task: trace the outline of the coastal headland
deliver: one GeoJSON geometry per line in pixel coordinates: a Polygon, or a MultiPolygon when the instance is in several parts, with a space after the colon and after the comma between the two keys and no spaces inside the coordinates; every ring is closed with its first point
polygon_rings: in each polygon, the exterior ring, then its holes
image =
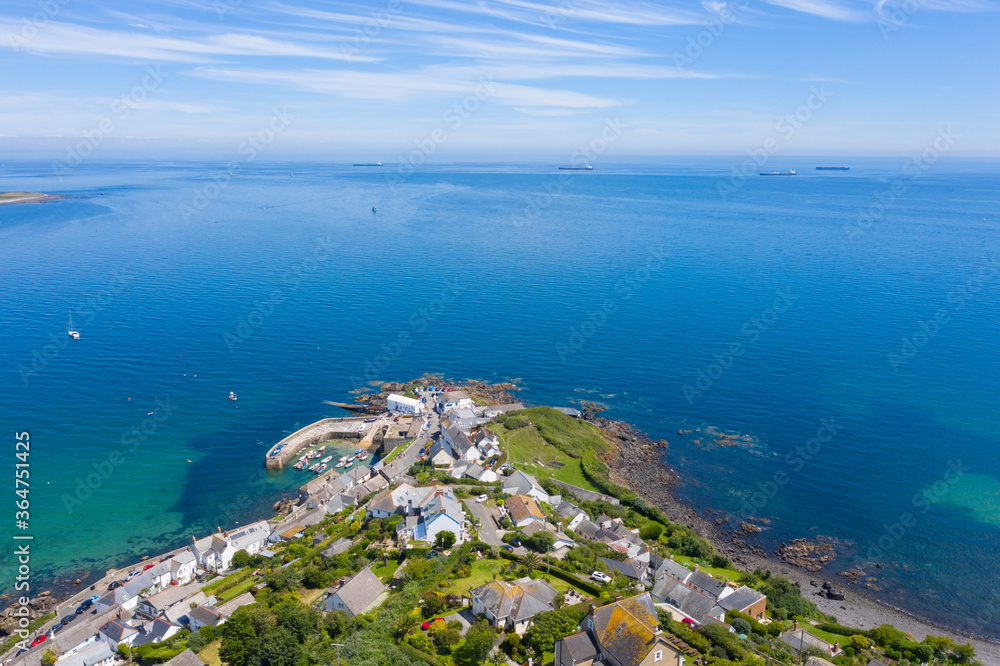
{"type": "MultiPolygon", "coordinates": [[[[265,458],[265,467],[282,470],[303,449],[326,441],[352,439],[371,450],[375,464],[345,472],[328,473],[304,483],[296,497],[281,497],[273,506],[274,514],[254,524],[270,533],[268,562],[258,558],[235,569],[218,564],[197,576],[200,585],[233,585],[234,594],[246,590],[267,603],[268,582],[254,579],[253,569],[278,572],[303,559],[307,570],[290,569],[281,576],[301,576],[307,590],[313,588],[310,555],[353,539],[355,544],[392,543],[398,561],[393,567],[385,545],[375,557],[388,585],[396,568],[405,565],[411,587],[422,582],[417,572],[427,567],[411,563],[406,551],[416,544],[424,562],[419,532],[386,531],[378,512],[399,485],[420,489],[452,488],[452,499],[472,514],[465,546],[447,557],[452,569],[472,546],[484,563],[497,558],[529,563],[529,532],[504,521],[503,501],[511,496],[504,479],[528,474],[539,493],[581,505],[602,532],[625,521],[647,550],[705,571],[720,581],[766,588],[771,575],[792,582],[784,600],[770,599],[766,621],[791,631],[793,619],[824,627],[834,616],[841,627],[863,631],[890,624],[918,642],[929,636],[943,636],[958,643],[971,643],[983,663],[1000,663],[1000,644],[938,626],[879,602],[873,595],[852,587],[865,581],[827,579],[823,574],[837,547],[821,539],[797,540],[783,546],[775,558],[754,541],[767,517],[745,517],[736,525],[718,511],[700,513],[676,497],[677,474],[662,461],[669,460],[669,442],[652,438],[629,424],[602,416],[602,407],[584,402],[579,409],[524,406],[514,398],[517,385],[451,380],[429,374],[410,382],[376,383],[353,398],[372,416],[321,419],[274,444],[265,458]],[[389,394],[429,400],[434,408],[417,415],[388,414],[385,410],[389,394]],[[479,466],[450,456],[472,443],[483,453],[479,466]],[[498,549],[515,537],[516,547],[504,553],[498,549]]],[[[73,586],[32,592],[33,632],[56,631],[59,616],[127,574],[129,578],[197,547],[199,535],[191,535],[193,544],[109,570],[103,577],[81,576],[73,586]]],[[[599,594],[602,602],[639,587],[607,582],[595,587],[589,574],[591,562],[572,570],[573,551],[607,548],[561,523],[548,507],[559,555],[543,557],[571,587],[567,594],[599,594]]],[[[201,542],[234,542],[249,538],[246,531],[220,529],[201,542]]],[[[16,622],[9,607],[0,618],[0,638],[10,641],[16,622]]],[[[14,664],[34,666],[40,650],[31,650],[14,664]]]]}
{"type": "Polygon", "coordinates": [[[67,198],[63,195],[49,194],[34,192],[0,192],[0,205],[22,203],[44,203],[50,201],[67,198]]]}

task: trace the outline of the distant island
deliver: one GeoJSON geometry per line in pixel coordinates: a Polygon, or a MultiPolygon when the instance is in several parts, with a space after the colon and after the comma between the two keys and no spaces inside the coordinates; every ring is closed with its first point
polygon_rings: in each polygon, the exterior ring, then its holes
{"type": "Polygon", "coordinates": [[[43,203],[51,200],[64,199],[64,195],[57,195],[35,192],[0,192],[0,205],[18,203],[43,203]]]}

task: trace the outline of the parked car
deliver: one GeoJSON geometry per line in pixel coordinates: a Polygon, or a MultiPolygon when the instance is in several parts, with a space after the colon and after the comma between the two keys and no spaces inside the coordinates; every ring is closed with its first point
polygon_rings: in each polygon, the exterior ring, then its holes
{"type": "Polygon", "coordinates": [[[47,634],[40,634],[31,642],[30,646],[33,647],[42,643],[47,639],[47,634]]]}
{"type": "Polygon", "coordinates": [[[697,622],[690,618],[683,618],[682,620],[682,624],[685,624],[693,628],[697,628],[698,624],[697,622]]]}
{"type": "Polygon", "coordinates": [[[155,565],[155,563],[148,563],[150,564],[146,564],[143,568],[143,571],[145,571],[154,567],[155,565]]]}
{"type": "Polygon", "coordinates": [[[427,631],[431,624],[440,621],[444,621],[443,617],[437,617],[430,620],[424,622],[421,626],[421,630],[427,631]]]}
{"type": "Polygon", "coordinates": [[[488,500],[488,495],[484,494],[482,494],[476,498],[476,502],[478,503],[482,503],[488,500]]]}
{"type": "Polygon", "coordinates": [[[508,544],[505,544],[501,546],[502,549],[508,552],[513,553],[515,548],[508,544]]]}
{"type": "Polygon", "coordinates": [[[602,572],[594,571],[591,575],[591,579],[595,581],[600,582],[608,583],[612,582],[612,578],[608,575],[602,572]]]}
{"type": "Polygon", "coordinates": [[[128,573],[125,579],[126,582],[130,581],[141,574],[140,570],[136,569],[137,570],[133,570],[128,573]]]}
{"type": "Polygon", "coordinates": [[[95,603],[89,599],[79,605],[75,612],[78,615],[84,613],[95,603]]]}
{"type": "Polygon", "coordinates": [[[89,598],[89,601],[94,602],[96,603],[101,597],[101,595],[94,595],[89,598]]]}
{"type": "Polygon", "coordinates": [[[77,614],[68,614],[61,619],[61,625],[67,625],[77,618],[77,614]]]}
{"type": "Polygon", "coordinates": [[[110,591],[119,587],[122,585],[121,581],[114,581],[108,585],[107,589],[110,591]]]}

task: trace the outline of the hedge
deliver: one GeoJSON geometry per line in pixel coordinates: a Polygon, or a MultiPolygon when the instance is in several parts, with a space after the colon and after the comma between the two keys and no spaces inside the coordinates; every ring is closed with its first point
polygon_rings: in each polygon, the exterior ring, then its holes
{"type": "Polygon", "coordinates": [[[433,666],[446,666],[444,662],[431,655],[423,652],[415,648],[411,645],[402,641],[398,646],[401,652],[412,659],[430,664],[433,666]]]}
{"type": "MultiPolygon", "coordinates": [[[[554,566],[548,565],[546,572],[567,582],[587,592],[595,597],[599,597],[604,591],[588,581],[584,581],[567,571],[554,566]]],[[[521,562],[522,558],[505,550],[501,550],[500,555],[506,559],[517,562],[521,562]]]]}

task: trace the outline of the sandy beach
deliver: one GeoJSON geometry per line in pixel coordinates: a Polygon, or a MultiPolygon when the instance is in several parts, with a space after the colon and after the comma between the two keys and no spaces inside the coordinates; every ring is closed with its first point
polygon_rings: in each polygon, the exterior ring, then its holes
{"type": "Polygon", "coordinates": [[[55,195],[40,193],[21,193],[0,193],[0,205],[23,203],[43,203],[48,201],[66,198],[62,195],[55,195]]]}

